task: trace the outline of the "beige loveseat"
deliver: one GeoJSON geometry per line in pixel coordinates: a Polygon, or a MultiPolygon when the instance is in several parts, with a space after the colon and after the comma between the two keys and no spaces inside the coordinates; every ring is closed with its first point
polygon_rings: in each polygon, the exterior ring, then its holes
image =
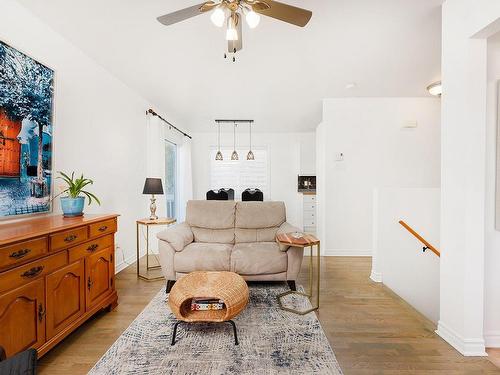
{"type": "Polygon", "coordinates": [[[186,221],[159,233],[159,254],[162,270],[167,282],[168,293],[176,279],[190,272],[199,270],[214,271],[233,271],[243,276],[246,280],[279,281],[287,281],[291,288],[295,290],[295,282],[301,266],[303,255],[303,248],[279,246],[275,239],[277,233],[300,231],[286,222],[285,206],[283,202],[246,202],[224,201],[200,201],[187,202],[186,221]]]}

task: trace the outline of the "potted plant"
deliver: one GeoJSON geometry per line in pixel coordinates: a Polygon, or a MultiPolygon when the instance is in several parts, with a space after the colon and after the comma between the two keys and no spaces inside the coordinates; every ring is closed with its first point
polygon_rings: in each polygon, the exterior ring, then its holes
{"type": "Polygon", "coordinates": [[[66,184],[59,195],[66,194],[68,195],[60,197],[62,212],[63,210],[64,217],[68,217],[83,216],[83,209],[85,201],[85,195],[89,200],[88,205],[90,205],[93,200],[100,205],[100,201],[95,195],[84,189],[86,186],[94,184],[91,179],[84,178],[83,174],[78,178],[74,179],[74,172],[72,172],[71,177],[60,171],[57,172],[61,175],[56,178],[63,180],[66,184]]]}

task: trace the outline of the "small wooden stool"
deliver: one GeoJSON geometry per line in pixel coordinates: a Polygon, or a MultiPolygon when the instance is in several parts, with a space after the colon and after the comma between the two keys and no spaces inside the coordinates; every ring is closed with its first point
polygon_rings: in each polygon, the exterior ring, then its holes
{"type": "Polygon", "coordinates": [[[233,327],[235,341],[235,345],[239,345],[237,335],[236,326],[232,319],[240,313],[247,305],[249,298],[249,292],[248,287],[244,279],[236,273],[223,271],[224,272],[216,272],[196,271],[188,274],[177,281],[172,288],[169,295],[169,305],[172,311],[178,320],[174,325],[171,345],[175,345],[177,327],[181,322],[194,323],[216,323],[229,322],[233,327]],[[221,310],[191,311],[191,303],[192,299],[197,297],[205,297],[219,299],[224,301],[225,308],[221,310]]]}

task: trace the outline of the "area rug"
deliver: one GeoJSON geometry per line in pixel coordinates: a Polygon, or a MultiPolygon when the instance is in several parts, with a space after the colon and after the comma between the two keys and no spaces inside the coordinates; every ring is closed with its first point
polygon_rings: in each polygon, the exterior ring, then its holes
{"type": "MultiPolygon", "coordinates": [[[[343,374],[318,319],[314,313],[301,316],[279,309],[275,296],[288,289],[279,284],[250,284],[250,300],[246,309],[234,319],[238,330],[239,345],[235,347],[231,324],[226,323],[216,324],[179,324],[176,344],[171,347],[170,342],[175,318],[168,307],[166,291],[161,290],[90,371],[90,374],[249,374],[343,374]]],[[[305,309],[310,308],[311,304],[305,297],[287,296],[286,304],[291,307],[305,309]]]]}

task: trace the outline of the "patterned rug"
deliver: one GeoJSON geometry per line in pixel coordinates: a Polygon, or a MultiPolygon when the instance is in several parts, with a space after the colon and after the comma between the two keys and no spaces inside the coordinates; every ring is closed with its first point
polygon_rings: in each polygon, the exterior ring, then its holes
{"type": "MultiPolygon", "coordinates": [[[[230,323],[212,324],[180,324],[177,333],[177,341],[174,347],[170,345],[172,329],[175,319],[168,306],[166,293],[162,289],[91,370],[90,374],[241,374],[343,374],[316,315],[312,313],[302,316],[280,310],[276,300],[276,295],[288,289],[284,284],[250,284],[250,300],[246,309],[234,319],[238,330],[239,345],[235,347],[232,329],[230,323]]],[[[286,296],[286,306],[305,309],[311,306],[306,297],[286,296]]]]}

